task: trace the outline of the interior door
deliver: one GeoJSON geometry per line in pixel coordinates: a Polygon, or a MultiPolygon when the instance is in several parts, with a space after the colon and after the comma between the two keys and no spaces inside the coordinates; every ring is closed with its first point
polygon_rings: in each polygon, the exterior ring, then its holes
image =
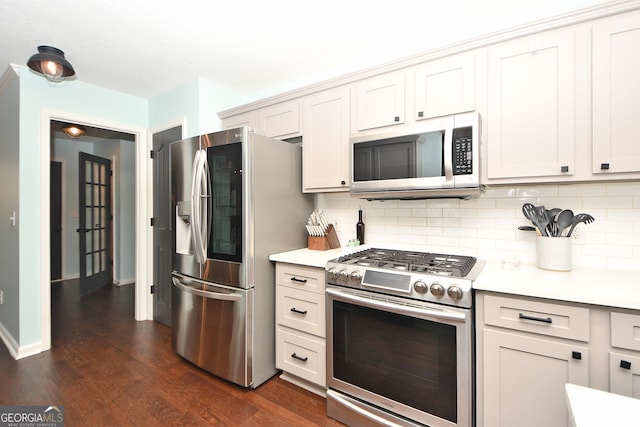
{"type": "Polygon", "coordinates": [[[80,289],[82,294],[86,294],[112,282],[112,262],[110,240],[112,224],[111,203],[111,160],[81,152],[79,156],[79,226],[78,230],[79,238],[79,257],[80,289]]]}
{"type": "Polygon", "coordinates": [[[171,223],[172,213],[170,177],[170,143],[181,139],[183,127],[179,126],[153,134],[153,269],[153,316],[154,320],[171,327],[171,288],[172,234],[173,227],[171,223]]]}

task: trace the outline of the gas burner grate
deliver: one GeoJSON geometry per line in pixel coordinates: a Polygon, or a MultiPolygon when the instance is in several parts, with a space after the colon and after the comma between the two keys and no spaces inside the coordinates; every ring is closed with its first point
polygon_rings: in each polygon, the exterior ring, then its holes
{"type": "Polygon", "coordinates": [[[433,274],[445,276],[464,277],[471,271],[476,262],[475,257],[444,254],[380,249],[376,248],[372,248],[354,253],[349,255],[342,256],[336,260],[338,263],[358,265],[366,267],[371,267],[394,270],[416,272],[426,274],[433,274]]]}

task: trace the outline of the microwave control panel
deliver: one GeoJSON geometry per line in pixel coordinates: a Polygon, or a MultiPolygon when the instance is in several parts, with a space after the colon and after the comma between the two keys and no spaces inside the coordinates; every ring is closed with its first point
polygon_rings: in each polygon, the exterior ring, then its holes
{"type": "Polygon", "coordinates": [[[468,175],[473,173],[473,165],[472,158],[473,160],[472,137],[472,127],[465,127],[461,128],[457,128],[453,129],[453,148],[452,152],[453,160],[453,175],[468,175]]]}

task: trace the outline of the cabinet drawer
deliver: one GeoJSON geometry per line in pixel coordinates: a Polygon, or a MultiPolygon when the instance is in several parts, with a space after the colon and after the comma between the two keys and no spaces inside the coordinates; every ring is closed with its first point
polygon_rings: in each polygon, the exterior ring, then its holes
{"type": "Polygon", "coordinates": [[[276,266],[276,284],[324,294],[325,284],[325,271],[321,268],[300,266],[291,264],[286,264],[278,263],[276,266]]]}
{"type": "Polygon", "coordinates": [[[615,312],[611,312],[611,346],[621,348],[638,351],[640,351],[640,315],[630,314],[615,312]]]}
{"type": "Polygon", "coordinates": [[[485,309],[485,324],[545,335],[588,342],[590,338],[590,312],[587,308],[544,302],[533,300],[485,295],[484,299],[485,309]]]}
{"type": "Polygon", "coordinates": [[[321,337],[325,337],[325,295],[282,286],[278,286],[276,292],[276,321],[279,325],[283,325],[308,333],[321,337]]]}
{"type": "Polygon", "coordinates": [[[326,384],[326,348],[324,339],[290,331],[279,326],[276,331],[276,367],[290,373],[324,387],[326,384]]]}

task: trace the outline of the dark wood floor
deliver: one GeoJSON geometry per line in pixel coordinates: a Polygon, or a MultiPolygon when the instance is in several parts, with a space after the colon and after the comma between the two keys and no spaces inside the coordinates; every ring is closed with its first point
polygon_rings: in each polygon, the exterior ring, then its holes
{"type": "Polygon", "coordinates": [[[10,355],[5,347],[0,344],[0,405],[63,405],[66,426],[159,426],[163,425],[274,426],[338,426],[342,424],[326,417],[325,399],[275,377],[255,390],[247,390],[217,378],[199,369],[182,359],[171,350],[169,328],[152,321],[138,322],[134,320],[134,286],[108,286],[81,298],[75,281],[52,284],[52,350],[16,361],[10,355]]]}

